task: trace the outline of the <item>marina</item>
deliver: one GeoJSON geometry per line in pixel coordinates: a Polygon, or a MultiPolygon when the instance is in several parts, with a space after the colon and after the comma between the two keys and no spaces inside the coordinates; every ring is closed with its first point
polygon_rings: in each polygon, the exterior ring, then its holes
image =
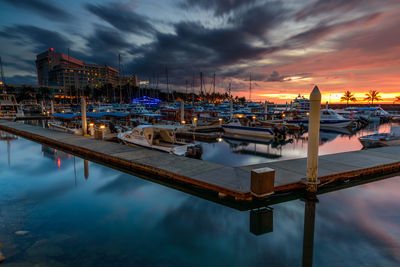
{"type": "MultiPolygon", "coordinates": [[[[11,122],[0,122],[0,129],[41,143],[67,152],[76,154],[94,161],[144,174],[155,175],[184,183],[191,187],[195,186],[213,191],[221,196],[228,196],[240,201],[250,201],[253,197],[250,188],[251,171],[257,169],[268,168],[275,171],[274,183],[272,192],[276,194],[297,191],[305,188],[306,168],[308,159],[304,158],[234,167],[227,166],[215,163],[171,155],[143,148],[136,148],[92,139],[19,123],[11,122]]],[[[364,150],[321,156],[319,164],[319,179],[321,183],[327,183],[343,180],[388,174],[400,170],[400,160],[397,156],[398,147],[388,147],[371,150],[364,150]]]]}

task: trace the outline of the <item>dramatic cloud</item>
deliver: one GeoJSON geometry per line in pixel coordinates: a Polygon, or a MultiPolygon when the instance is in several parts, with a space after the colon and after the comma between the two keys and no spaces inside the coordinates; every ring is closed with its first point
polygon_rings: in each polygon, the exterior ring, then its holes
{"type": "Polygon", "coordinates": [[[4,27],[0,32],[1,37],[11,39],[20,42],[25,43],[25,45],[30,45],[33,49],[35,53],[39,53],[44,51],[49,48],[52,47],[60,51],[66,51],[67,49],[73,43],[67,39],[61,34],[57,32],[48,30],[33,26],[27,25],[15,25],[13,26],[4,27]]]}
{"type": "Polygon", "coordinates": [[[193,7],[199,7],[206,10],[212,10],[216,16],[219,16],[228,13],[241,7],[248,6],[257,1],[255,0],[185,0],[180,3],[181,7],[189,9],[193,7]]]}
{"type": "Polygon", "coordinates": [[[137,34],[150,35],[155,32],[154,28],[147,18],[135,12],[131,9],[125,5],[117,3],[111,3],[106,5],[96,4],[98,5],[90,4],[86,4],[86,9],[93,14],[97,16],[116,28],[123,31],[132,33],[137,34]]]}
{"type": "Polygon", "coordinates": [[[33,12],[45,17],[53,21],[67,21],[72,19],[72,16],[68,13],[67,12],[51,3],[51,1],[33,0],[3,0],[7,3],[16,7],[26,9],[33,12]]]}

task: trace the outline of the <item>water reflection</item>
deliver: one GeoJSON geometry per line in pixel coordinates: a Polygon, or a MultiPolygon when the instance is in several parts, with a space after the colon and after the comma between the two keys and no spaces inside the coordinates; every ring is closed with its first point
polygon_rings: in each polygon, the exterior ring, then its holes
{"type": "MultiPolygon", "coordinates": [[[[233,138],[223,138],[223,142],[213,143],[203,143],[203,152],[202,159],[204,160],[232,166],[239,166],[263,163],[273,161],[307,157],[307,147],[308,133],[296,133],[288,136],[286,140],[280,142],[272,140],[250,140],[237,137],[233,138]]],[[[320,143],[319,154],[322,155],[352,151],[361,150],[362,146],[358,139],[361,136],[371,134],[376,131],[383,132],[389,132],[392,124],[371,124],[366,128],[356,132],[343,128],[328,130],[320,130],[320,143]]]]}

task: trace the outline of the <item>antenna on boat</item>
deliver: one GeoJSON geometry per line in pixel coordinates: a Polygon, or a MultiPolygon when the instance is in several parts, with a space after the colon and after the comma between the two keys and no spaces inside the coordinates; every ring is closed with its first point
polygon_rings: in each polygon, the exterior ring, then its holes
{"type": "Polygon", "coordinates": [[[252,90],[251,84],[252,80],[251,73],[250,71],[250,76],[249,81],[250,85],[249,83],[249,102],[251,100],[251,96],[252,90]]]}
{"type": "Polygon", "coordinates": [[[1,57],[0,58],[0,67],[1,81],[1,85],[0,87],[2,87],[4,95],[6,92],[5,80],[4,76],[3,67],[1,57]]]}
{"type": "Polygon", "coordinates": [[[212,102],[215,102],[215,72],[214,72],[213,87],[213,91],[212,102]]]}
{"type": "Polygon", "coordinates": [[[122,104],[122,95],[121,80],[120,81],[121,73],[121,58],[119,53],[118,55],[118,70],[119,74],[118,77],[118,81],[120,93],[120,104],[122,104]]]}

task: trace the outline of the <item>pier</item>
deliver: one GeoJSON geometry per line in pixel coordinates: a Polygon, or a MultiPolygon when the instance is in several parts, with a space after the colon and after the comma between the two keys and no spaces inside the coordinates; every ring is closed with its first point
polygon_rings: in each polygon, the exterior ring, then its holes
{"type": "MultiPolygon", "coordinates": [[[[0,121],[0,129],[63,151],[80,156],[89,160],[118,169],[135,173],[141,177],[150,175],[156,177],[155,181],[163,184],[172,181],[179,184],[180,190],[187,187],[189,191],[195,190],[197,195],[213,193],[227,198],[248,202],[255,199],[251,191],[251,171],[259,169],[268,168],[274,170],[275,174],[273,191],[275,195],[302,190],[306,188],[305,181],[307,169],[307,159],[305,158],[272,162],[247,166],[235,167],[184,157],[180,157],[152,150],[97,140],[90,137],[79,136],[21,123],[6,121],[0,121]]],[[[395,146],[319,156],[318,177],[321,185],[339,181],[344,181],[357,178],[367,180],[374,176],[382,175],[400,171],[400,159],[398,155],[400,148],[395,146]]]]}

